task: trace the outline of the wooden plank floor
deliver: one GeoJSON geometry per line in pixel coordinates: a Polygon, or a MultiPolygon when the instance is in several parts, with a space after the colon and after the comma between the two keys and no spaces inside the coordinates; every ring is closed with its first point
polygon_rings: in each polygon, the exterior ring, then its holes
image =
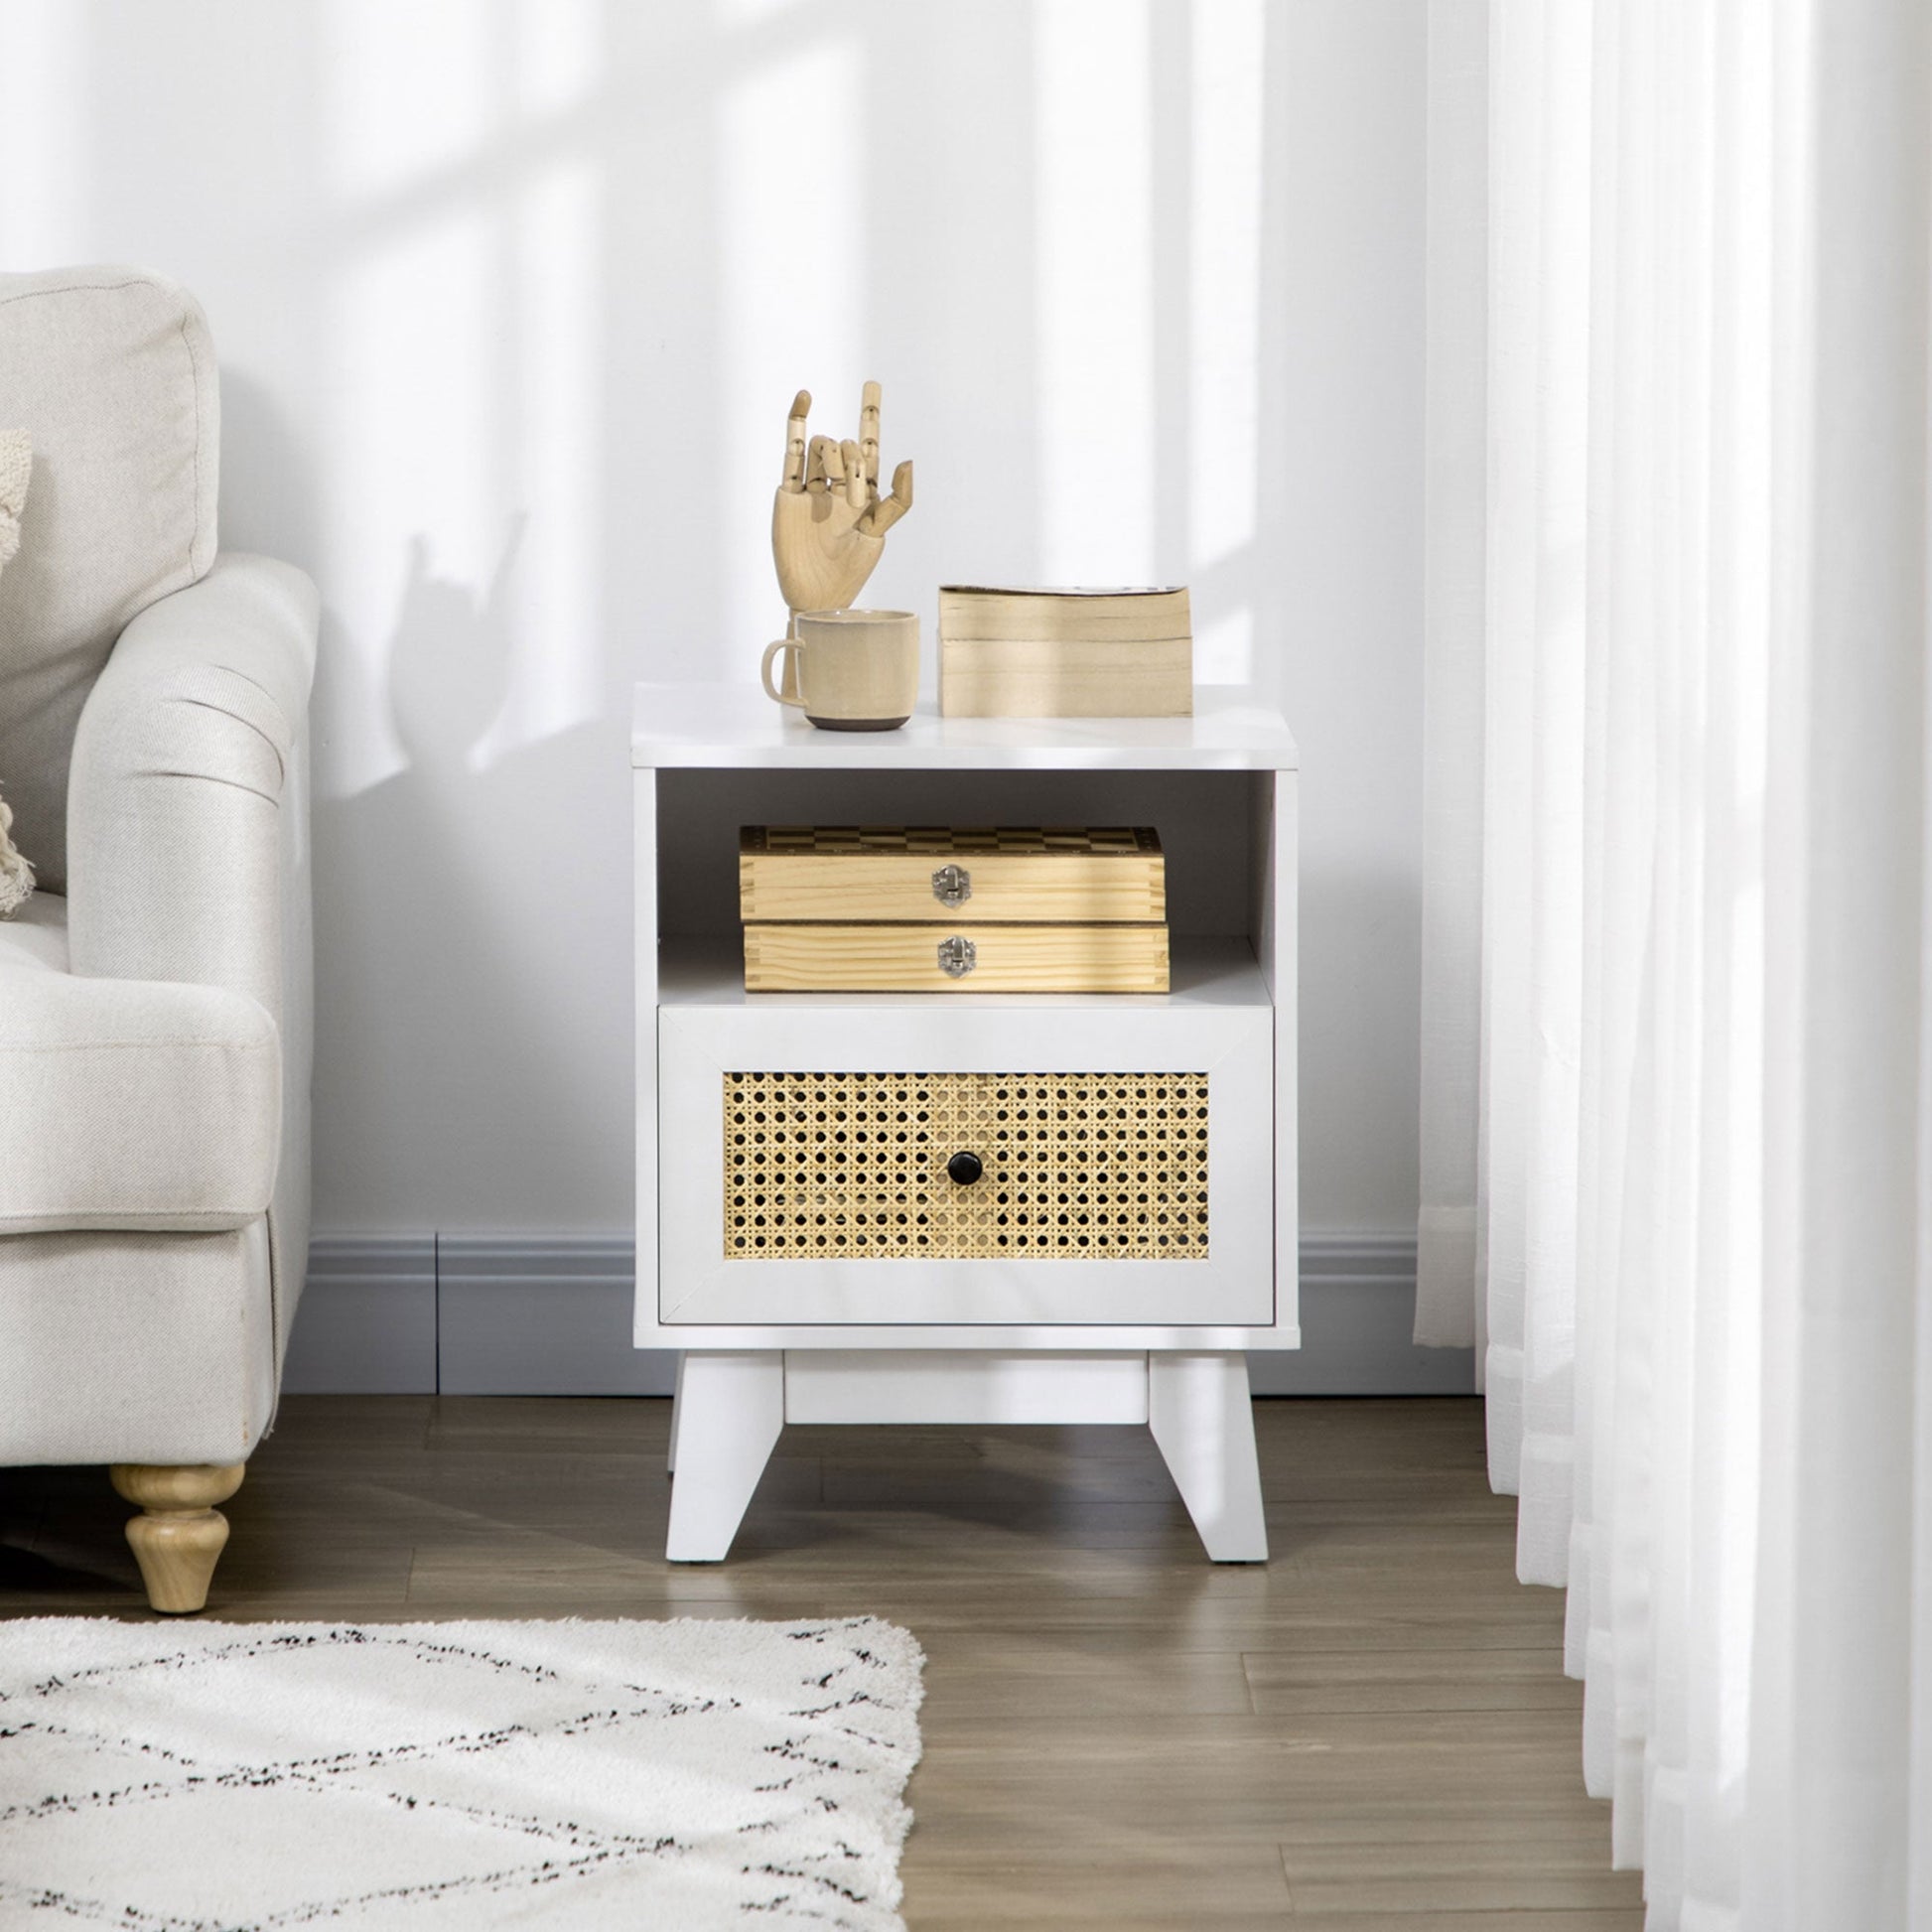
{"type": "MultiPolygon", "coordinates": [[[[1211,1932],[1288,1925],[1306,1932],[1638,1932],[1637,1879],[1609,1870],[1608,1810],[1584,1797],[1579,1766],[1580,1690],[1561,1675],[1562,1598],[1513,1581],[1513,1503],[1487,1491],[1479,1404],[1465,1400],[1261,1402],[1257,1414],[1274,1560],[1265,1568],[1208,1566],[1145,1430],[789,1430],[726,1566],[665,1566],[667,1402],[314,1397],[290,1399],[229,1511],[234,1530],[210,1613],[232,1619],[732,1615],[782,1618],[871,1611],[910,1626],[928,1650],[925,1757],[908,1794],[918,1819],[906,1853],[907,1920],[915,1932],[1083,1927],[1135,1932],[1211,1932]]],[[[0,1470],[0,1614],[144,1614],[119,1527],[126,1513],[99,1470],[0,1470]]]]}

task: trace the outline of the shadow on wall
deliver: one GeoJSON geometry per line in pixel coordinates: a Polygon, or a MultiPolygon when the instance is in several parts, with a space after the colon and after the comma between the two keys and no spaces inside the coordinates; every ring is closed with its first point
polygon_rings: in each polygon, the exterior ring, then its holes
{"type": "Polygon", "coordinates": [[[150,259],[195,288],[214,320],[224,382],[224,537],[307,567],[325,593],[316,763],[318,1227],[336,1233],[621,1231],[631,1217],[628,721],[634,679],[753,678],[780,617],[767,540],[790,395],[812,388],[815,430],[849,434],[863,378],[884,382],[886,459],[918,462],[918,509],[897,527],[868,599],[932,615],[939,581],[1189,581],[1206,679],[1252,677],[1281,699],[1309,751],[1304,1027],[1333,1043],[1309,1057],[1309,1118],[1352,1107],[1350,1193],[1307,1200],[1312,1226],[1391,1228],[1413,1213],[1414,1083],[1389,1058],[1416,1007],[1413,877],[1422,173],[1421,13],[1407,0],[986,0],[966,8],[750,0],[639,8],[608,0],[469,0],[389,9],[360,0],[212,0],[153,10],[48,0],[0,61],[0,103],[38,100],[32,200],[0,180],[0,250],[150,259]]]}
{"type": "Polygon", "coordinates": [[[628,773],[610,755],[609,734],[590,724],[502,754],[483,767],[475,756],[505,705],[511,649],[508,592],[521,555],[525,518],[512,518],[494,571],[483,592],[439,573],[428,538],[412,538],[388,651],[388,707],[406,765],[361,793],[317,804],[317,854],[332,905],[354,926],[330,938],[334,956],[319,1017],[318,1099],[335,1120],[353,1119],[357,1096],[404,1082],[418,1097],[413,1137],[346,1136],[331,1147],[336,1188],[417,1226],[464,1181],[465,1164],[545,1179],[561,1211],[595,1227],[598,1213],[572,1200],[573,1187],[621,1201],[630,1185],[628,1147],[611,1148],[607,1172],[552,1173],[559,1146],[577,1146],[582,1098],[574,1036],[583,1029],[582,962],[625,956],[629,909],[571,849],[532,852],[527,823],[532,801],[568,801],[567,816],[581,824],[623,823],[628,773]]]}
{"type": "Polygon", "coordinates": [[[895,532],[872,597],[925,609],[938,581],[1194,581],[1209,676],[1254,671],[1254,632],[1285,604],[1281,567],[1257,538],[1262,410],[1281,406],[1261,362],[1265,58],[1280,64],[1260,0],[1009,0],[951,13],[861,0],[841,10],[730,0],[672,13],[584,0],[495,0],[396,22],[398,66],[446,76],[419,104],[368,63],[367,28],[327,3],[310,14],[329,83],[317,97],[317,152],[336,184],[314,241],[340,412],[322,448],[332,647],[317,714],[339,737],[319,763],[318,1216],[338,1229],[619,1229],[630,1218],[628,685],[639,676],[744,678],[779,618],[766,535],[789,396],[803,382],[816,391],[813,429],[849,432],[862,377],[885,381],[887,458],[920,461],[920,508],[895,532]],[[839,100],[856,111],[863,138],[799,146],[804,103],[839,100]]]}

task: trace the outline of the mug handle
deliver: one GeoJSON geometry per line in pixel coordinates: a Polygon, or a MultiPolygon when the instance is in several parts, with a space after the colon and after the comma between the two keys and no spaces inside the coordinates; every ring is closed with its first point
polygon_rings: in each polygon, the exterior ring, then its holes
{"type": "MultiPolygon", "coordinates": [[[[764,691],[774,702],[803,709],[803,698],[774,687],[772,679],[772,663],[778,653],[789,650],[802,653],[803,642],[793,636],[772,641],[766,647],[762,658],[760,675],[764,691]]],[[[795,670],[792,674],[795,689],[795,670]]]]}

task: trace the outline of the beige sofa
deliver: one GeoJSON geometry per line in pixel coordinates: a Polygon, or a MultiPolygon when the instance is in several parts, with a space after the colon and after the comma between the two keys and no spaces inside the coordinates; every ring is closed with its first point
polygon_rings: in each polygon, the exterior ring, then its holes
{"type": "Polygon", "coordinates": [[[38,869],[39,891],[0,930],[0,1464],[102,1462],[140,1514],[127,1529],[156,1608],[200,1609],[228,1527],[218,1511],[273,1417],[281,1362],[303,1280],[308,1234],[312,987],[306,757],[319,602],[310,580],[284,563],[216,551],[219,398],[207,327],[191,296],[158,278],[122,268],[0,276],[0,429],[27,429],[35,455],[18,555],[0,574],[0,790],[15,808],[14,841],[38,869]]]}

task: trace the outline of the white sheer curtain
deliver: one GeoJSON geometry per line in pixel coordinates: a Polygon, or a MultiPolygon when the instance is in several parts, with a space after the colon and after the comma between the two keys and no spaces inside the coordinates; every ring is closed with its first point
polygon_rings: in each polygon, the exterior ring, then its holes
{"type": "Polygon", "coordinates": [[[1774,1932],[1893,1932],[1932,1927],[1932,1053],[1928,978],[1928,365],[1932,357],[1932,24],[1925,0],[1438,0],[1433,10],[1424,1152],[1418,1339],[1479,1346],[1495,1485],[1519,1493],[1519,1575],[1569,1588],[1569,1667],[1586,1681],[1584,1774],[1613,1803],[1617,1861],[1644,1865],[1652,1926],[1774,1932]]]}

